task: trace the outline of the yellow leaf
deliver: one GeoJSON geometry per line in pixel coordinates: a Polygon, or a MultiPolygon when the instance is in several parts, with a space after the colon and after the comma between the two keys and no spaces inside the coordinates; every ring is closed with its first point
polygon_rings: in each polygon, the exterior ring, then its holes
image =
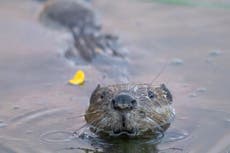
{"type": "Polygon", "coordinates": [[[69,79],[69,83],[73,85],[82,85],[84,83],[85,79],[85,75],[83,71],[81,70],[79,70],[79,72],[78,70],[70,81],[69,79]]]}

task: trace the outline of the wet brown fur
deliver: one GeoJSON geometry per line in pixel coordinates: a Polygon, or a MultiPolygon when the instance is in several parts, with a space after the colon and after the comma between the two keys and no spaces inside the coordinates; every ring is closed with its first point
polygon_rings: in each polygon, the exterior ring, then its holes
{"type": "Polygon", "coordinates": [[[104,87],[98,86],[92,94],[90,100],[90,104],[86,113],[85,118],[88,124],[92,126],[91,130],[100,135],[104,135],[115,136],[114,131],[132,131],[132,133],[127,133],[126,136],[145,137],[150,137],[155,135],[160,132],[164,132],[169,126],[175,115],[174,110],[172,106],[172,96],[168,89],[163,84],[159,86],[154,86],[150,84],[119,84],[117,85],[112,85],[104,87]],[[137,102],[137,106],[133,110],[125,112],[121,112],[113,109],[111,102],[114,97],[121,92],[124,92],[135,98],[137,102]],[[125,127],[121,125],[124,119],[122,116],[125,116],[125,127]],[[153,93],[152,97],[149,93],[153,93]]]}

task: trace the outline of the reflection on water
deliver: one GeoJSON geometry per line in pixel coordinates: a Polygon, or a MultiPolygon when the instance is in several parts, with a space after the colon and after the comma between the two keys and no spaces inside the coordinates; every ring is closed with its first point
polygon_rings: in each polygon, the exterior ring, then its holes
{"type": "Polygon", "coordinates": [[[150,140],[139,140],[121,139],[101,140],[88,137],[80,138],[73,134],[77,129],[86,128],[83,116],[88,105],[89,96],[99,82],[103,84],[111,83],[118,83],[112,78],[116,78],[115,68],[112,74],[108,74],[102,69],[110,69],[113,62],[100,67],[104,61],[96,60],[95,64],[79,63],[74,66],[70,65],[60,56],[60,52],[69,42],[65,39],[66,31],[60,31],[47,28],[39,22],[38,17],[44,4],[33,0],[6,1],[0,2],[0,91],[0,153],[7,153],[86,153],[90,152],[143,153],[185,153],[189,152],[198,153],[226,153],[230,151],[230,116],[229,93],[230,89],[229,78],[230,73],[228,69],[230,53],[230,33],[229,29],[230,23],[230,12],[226,9],[215,9],[204,7],[173,6],[151,2],[117,0],[117,1],[96,0],[91,2],[94,7],[98,9],[101,14],[104,30],[114,33],[118,32],[130,52],[127,56],[130,64],[122,67],[129,71],[129,81],[144,82],[150,82],[161,70],[163,65],[171,63],[154,83],[158,84],[164,82],[170,89],[174,96],[174,104],[176,111],[176,119],[160,141],[150,140]],[[79,69],[83,69],[87,75],[85,86],[77,87],[68,85],[67,80],[79,69]],[[114,77],[104,77],[111,75],[114,77]]]}
{"type": "Polygon", "coordinates": [[[89,126],[87,124],[85,125],[79,129],[73,132],[69,131],[49,131],[41,135],[40,138],[44,143],[50,143],[57,144],[69,142],[67,143],[71,144],[69,143],[74,143],[74,145],[66,148],[63,148],[63,150],[80,150],[94,152],[103,152],[105,153],[110,152],[127,153],[125,152],[147,153],[157,153],[162,151],[171,150],[179,150],[179,151],[183,150],[183,148],[179,148],[173,147],[161,149],[157,148],[157,144],[161,143],[162,144],[171,143],[169,142],[174,142],[185,139],[188,135],[187,131],[182,130],[178,130],[174,129],[164,134],[163,133],[158,135],[153,138],[149,139],[141,139],[133,138],[131,139],[127,137],[118,138],[114,137],[101,138],[96,135],[89,130],[89,126]],[[91,145],[92,148],[88,148],[84,146],[79,146],[75,144],[79,142],[80,141],[86,142],[91,145]]]}
{"type": "Polygon", "coordinates": [[[152,145],[147,144],[140,140],[121,139],[117,140],[113,140],[112,142],[109,143],[112,144],[107,146],[109,147],[105,148],[104,148],[103,152],[120,153],[132,152],[141,153],[157,153],[158,151],[155,145],[154,144],[152,145]]]}
{"type": "Polygon", "coordinates": [[[131,139],[126,137],[122,138],[110,138],[102,139],[98,137],[92,133],[91,134],[87,128],[83,130],[86,131],[80,135],[78,134],[72,133],[68,131],[52,131],[45,133],[41,135],[41,139],[46,142],[53,143],[63,143],[68,141],[70,144],[70,141],[74,142],[83,141],[89,143],[93,148],[90,149],[84,146],[76,147],[76,145],[67,148],[63,148],[63,150],[81,150],[87,152],[97,153],[98,152],[105,153],[109,152],[113,153],[125,153],[129,152],[142,153],[158,153],[162,152],[175,150],[179,151],[183,151],[183,149],[174,147],[161,149],[160,150],[157,148],[157,144],[161,143],[165,143],[174,142],[183,139],[189,135],[186,133],[179,133],[182,131],[168,132],[167,132],[165,137],[159,136],[155,138],[149,139],[131,139]]]}

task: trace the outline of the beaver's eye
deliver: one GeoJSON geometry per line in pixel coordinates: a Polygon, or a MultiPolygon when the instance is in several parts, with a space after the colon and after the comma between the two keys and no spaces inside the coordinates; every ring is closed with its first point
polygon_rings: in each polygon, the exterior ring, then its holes
{"type": "Polygon", "coordinates": [[[148,97],[151,99],[153,99],[155,96],[153,92],[149,90],[148,93],[148,97]]]}
{"type": "Polygon", "coordinates": [[[107,92],[103,91],[100,96],[101,99],[104,99],[106,95],[106,93],[107,92]]]}

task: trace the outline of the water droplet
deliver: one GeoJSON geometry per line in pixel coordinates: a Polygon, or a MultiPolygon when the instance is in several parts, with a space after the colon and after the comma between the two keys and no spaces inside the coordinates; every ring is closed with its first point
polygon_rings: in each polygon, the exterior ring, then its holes
{"type": "Polygon", "coordinates": [[[7,124],[3,121],[0,120],[0,128],[3,128],[7,126],[9,124],[7,124]]]}
{"type": "Polygon", "coordinates": [[[204,87],[200,87],[196,89],[195,88],[195,92],[194,90],[193,92],[189,94],[189,97],[197,97],[197,96],[202,94],[206,92],[207,90],[208,89],[204,87]]]}
{"type": "Polygon", "coordinates": [[[189,94],[190,95],[188,96],[192,98],[197,97],[197,93],[193,92],[189,94]]]}
{"type": "Polygon", "coordinates": [[[207,91],[207,88],[203,87],[199,87],[201,88],[197,88],[196,91],[198,93],[203,93],[207,91]]]}
{"type": "Polygon", "coordinates": [[[28,130],[27,129],[26,134],[32,134],[34,132],[32,130],[28,130]]]}
{"type": "Polygon", "coordinates": [[[20,108],[19,106],[14,106],[13,109],[16,110],[20,108]]]}
{"type": "Polygon", "coordinates": [[[180,66],[178,65],[183,65],[184,63],[184,61],[183,60],[178,58],[175,58],[171,60],[171,65],[180,66]]]}
{"type": "Polygon", "coordinates": [[[209,55],[210,56],[215,57],[221,55],[223,53],[219,50],[214,50],[210,52],[209,55]]]}

